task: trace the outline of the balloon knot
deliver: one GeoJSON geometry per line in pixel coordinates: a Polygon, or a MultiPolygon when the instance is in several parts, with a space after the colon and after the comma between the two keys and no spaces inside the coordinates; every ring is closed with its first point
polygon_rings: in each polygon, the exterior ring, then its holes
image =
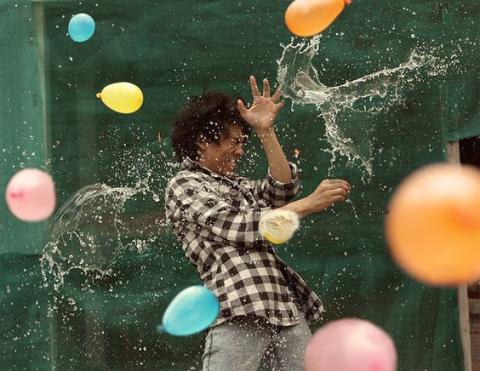
{"type": "Polygon", "coordinates": [[[351,5],[352,1],[353,0],[344,0],[346,5],[351,5]]]}
{"type": "Polygon", "coordinates": [[[15,192],[10,192],[10,194],[9,194],[11,198],[20,198],[24,196],[24,192],[22,191],[17,191],[15,192]]]}
{"type": "Polygon", "coordinates": [[[97,98],[101,98],[101,93],[97,93],[96,96],[97,98]]]}
{"type": "Polygon", "coordinates": [[[163,325],[159,325],[158,327],[157,325],[157,332],[161,333],[165,333],[166,331],[165,327],[163,325]]]}

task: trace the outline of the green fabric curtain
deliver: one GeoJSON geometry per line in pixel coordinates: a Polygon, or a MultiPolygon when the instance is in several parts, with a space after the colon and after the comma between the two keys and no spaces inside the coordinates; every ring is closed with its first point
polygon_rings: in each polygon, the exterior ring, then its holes
{"type": "MultiPolygon", "coordinates": [[[[163,190],[169,177],[176,173],[169,136],[174,115],[190,95],[207,90],[222,90],[249,98],[248,75],[275,80],[282,47],[292,40],[282,21],[288,1],[124,1],[0,1],[1,57],[0,165],[2,190],[16,170],[28,166],[45,168],[55,177],[59,208],[84,187],[101,184],[144,190],[129,198],[120,212],[101,200],[82,213],[80,232],[98,237],[91,251],[72,240],[60,245],[67,257],[99,265],[108,275],[73,268],[60,284],[58,271],[70,267],[68,258],[51,267],[41,257],[55,230],[55,217],[49,223],[27,224],[14,219],[0,200],[0,369],[176,370],[201,369],[203,334],[180,339],[155,332],[168,302],[183,288],[200,282],[173,235],[162,226],[163,190]],[[123,116],[109,110],[95,96],[105,85],[125,80],[140,86],[146,99],[140,112],[123,116]],[[82,12],[90,14],[96,21],[96,34],[86,43],[75,43],[66,35],[70,16],[82,12]],[[105,221],[102,225],[91,222],[100,211],[105,221]]],[[[399,370],[463,370],[463,359],[459,332],[456,290],[426,287],[410,279],[391,261],[383,234],[383,221],[392,191],[407,174],[423,164],[445,160],[446,142],[480,134],[478,100],[478,4],[462,0],[382,2],[371,0],[356,0],[323,35],[314,62],[320,82],[332,87],[406,62],[415,46],[429,50],[450,65],[440,76],[421,76],[401,92],[402,101],[374,115],[346,110],[338,118],[347,135],[370,151],[373,174],[370,178],[358,163],[350,164],[339,155],[331,167],[330,145],[325,141],[325,125],[316,106],[287,105],[278,119],[278,134],[288,157],[302,168],[302,196],[308,195],[325,177],[346,177],[353,185],[351,201],[305,221],[293,241],[278,248],[279,254],[306,279],[326,303],[325,321],[351,316],[369,319],[393,335],[399,355],[399,370]]],[[[262,177],[267,165],[257,140],[253,137],[240,171],[247,176],[262,177]]]]}

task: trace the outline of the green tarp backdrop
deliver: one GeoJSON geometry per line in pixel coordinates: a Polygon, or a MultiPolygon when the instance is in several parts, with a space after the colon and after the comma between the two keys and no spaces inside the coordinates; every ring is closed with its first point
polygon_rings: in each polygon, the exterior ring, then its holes
{"type": "MultiPolygon", "coordinates": [[[[189,96],[208,90],[220,90],[250,98],[248,75],[275,80],[283,46],[293,41],[282,20],[289,1],[138,0],[56,1],[0,0],[0,269],[0,370],[200,370],[203,334],[179,339],[156,331],[168,302],[183,288],[200,282],[175,238],[163,225],[163,192],[167,179],[176,172],[169,136],[173,117],[189,96]],[[56,183],[60,214],[43,223],[22,223],[8,213],[3,194],[8,181],[15,172],[24,167],[39,167],[51,173],[56,183]],[[146,99],[141,110],[129,116],[109,111],[95,96],[105,85],[125,80],[140,86],[146,99]],[[74,43],[66,33],[71,15],[82,12],[90,14],[96,21],[95,35],[85,43],[74,43]],[[82,198],[69,199],[80,190],[82,198]]],[[[387,330],[394,339],[398,351],[400,371],[463,371],[456,290],[425,287],[406,276],[391,261],[383,235],[383,223],[389,198],[400,181],[419,165],[446,160],[446,142],[480,134],[479,27],[480,4],[478,0],[402,1],[356,0],[321,37],[314,61],[320,83],[333,87],[405,63],[415,48],[427,50],[446,63],[443,73],[418,75],[398,92],[400,99],[375,114],[351,109],[338,116],[345,134],[357,145],[367,146],[372,172],[371,177],[359,162],[350,163],[337,153],[333,163],[324,122],[316,105],[286,105],[277,121],[278,133],[288,157],[302,168],[302,195],[308,195],[325,177],[342,177],[353,183],[351,201],[305,221],[292,242],[277,248],[280,255],[304,277],[326,303],[325,321],[350,316],[368,319],[387,330]]],[[[240,173],[259,178],[267,171],[258,141],[252,137],[240,173]]],[[[382,107],[382,101],[366,103],[382,107]]]]}

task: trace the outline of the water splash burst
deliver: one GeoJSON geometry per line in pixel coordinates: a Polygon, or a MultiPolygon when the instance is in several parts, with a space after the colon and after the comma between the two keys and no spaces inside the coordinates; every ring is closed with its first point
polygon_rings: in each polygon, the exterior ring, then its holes
{"type": "Polygon", "coordinates": [[[146,251],[167,229],[164,219],[163,204],[159,201],[163,200],[163,186],[175,171],[176,165],[166,159],[167,155],[164,151],[160,159],[148,150],[138,149],[124,152],[113,166],[115,167],[113,183],[125,183],[125,186],[111,186],[101,183],[90,184],[80,189],[65,202],[52,219],[49,236],[40,259],[45,286],[53,282],[53,287],[56,292],[64,285],[65,277],[73,271],[78,270],[87,276],[101,278],[112,274],[112,267],[126,249],[133,249],[139,253],[146,251]]]}
{"type": "Polygon", "coordinates": [[[373,125],[352,128],[356,124],[351,121],[352,114],[374,115],[387,110],[394,105],[402,103],[405,90],[414,87],[418,80],[426,76],[436,76],[444,74],[450,64],[433,54],[434,50],[420,47],[412,51],[407,61],[394,68],[387,68],[345,83],[341,85],[329,87],[321,83],[318,72],[312,63],[312,59],[318,54],[321,35],[308,40],[296,41],[292,39],[291,43],[283,47],[283,52],[278,62],[277,80],[284,96],[292,100],[292,104],[313,105],[320,111],[320,116],[325,123],[326,133],[326,138],[332,148],[327,150],[332,156],[329,172],[333,168],[337,155],[345,157],[349,166],[358,162],[371,178],[372,174],[371,132],[375,129],[373,125]]]}

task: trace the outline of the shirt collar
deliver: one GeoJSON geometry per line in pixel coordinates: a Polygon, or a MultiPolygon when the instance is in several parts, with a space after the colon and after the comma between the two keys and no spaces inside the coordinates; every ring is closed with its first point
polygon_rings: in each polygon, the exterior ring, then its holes
{"type": "Polygon", "coordinates": [[[193,160],[189,157],[185,157],[181,164],[182,168],[187,170],[194,171],[199,171],[204,173],[215,178],[225,179],[230,181],[235,179],[239,177],[235,174],[230,177],[227,177],[219,174],[201,165],[196,161],[193,160]]]}

